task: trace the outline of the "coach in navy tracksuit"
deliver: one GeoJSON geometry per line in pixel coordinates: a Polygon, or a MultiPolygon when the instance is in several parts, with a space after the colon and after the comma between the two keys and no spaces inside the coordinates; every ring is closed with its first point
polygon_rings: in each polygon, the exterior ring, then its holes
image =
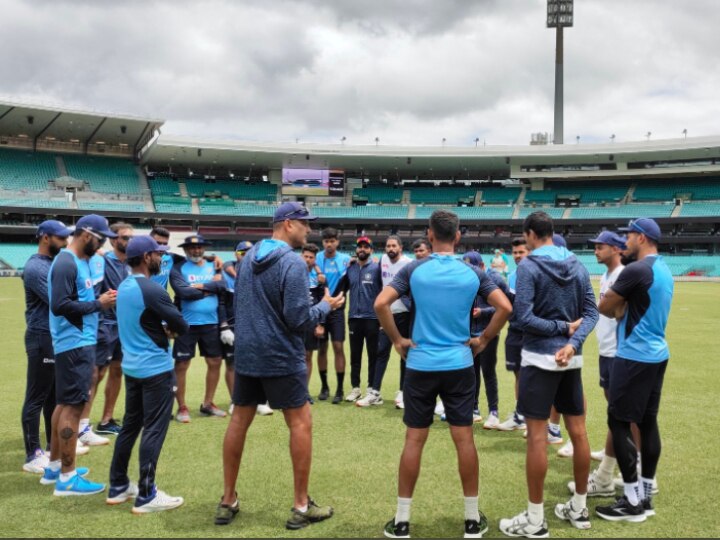
{"type": "Polygon", "coordinates": [[[49,322],[47,277],[53,259],[67,244],[67,239],[71,232],[61,221],[47,220],[39,225],[36,234],[38,241],[38,252],[32,255],[25,264],[22,278],[25,291],[26,307],[25,317],[26,321],[25,346],[28,359],[26,392],[22,412],[22,426],[26,457],[23,469],[27,472],[42,474],[50,461],[41,448],[39,435],[40,413],[43,412],[48,450],[51,442],[51,419],[55,404],[55,363],[49,327],[49,322]]]}
{"type": "Polygon", "coordinates": [[[148,236],[138,236],[130,241],[127,247],[127,261],[133,272],[119,287],[117,297],[117,322],[123,354],[122,368],[126,385],[126,410],[121,431],[116,442],[110,473],[110,490],[107,503],[112,504],[121,503],[130,498],[136,497],[133,513],[144,513],[170,509],[182,505],[182,497],[171,497],[155,488],[155,473],[159,456],[170,422],[174,397],[175,373],[168,335],[181,335],[187,333],[188,325],[164,288],[150,278],[160,272],[162,252],[167,249],[148,236]],[[131,452],[142,429],[142,438],[139,451],[140,479],[136,487],[130,482],[127,473],[131,452]]]}

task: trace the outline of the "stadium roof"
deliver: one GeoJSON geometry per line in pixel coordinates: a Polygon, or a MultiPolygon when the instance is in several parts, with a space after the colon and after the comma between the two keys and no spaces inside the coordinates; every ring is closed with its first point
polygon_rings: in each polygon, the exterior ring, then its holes
{"type": "Polygon", "coordinates": [[[163,124],[163,120],[136,116],[77,110],[67,108],[26,104],[18,102],[0,101],[0,135],[17,139],[25,138],[33,142],[33,147],[37,146],[38,141],[59,146],[65,143],[72,143],[84,145],[92,145],[125,146],[132,150],[137,151],[149,141],[163,124]]]}
{"type": "MultiPolygon", "coordinates": [[[[142,163],[163,167],[176,166],[201,169],[219,167],[260,170],[279,169],[283,167],[340,169],[371,174],[397,171],[404,176],[431,173],[438,178],[451,176],[460,177],[478,172],[501,175],[510,175],[512,169],[514,177],[537,176],[532,174],[515,174],[522,165],[546,165],[599,164],[613,162],[656,162],[678,160],[717,159],[720,168],[720,136],[602,144],[536,145],[517,146],[422,147],[374,145],[358,146],[345,144],[271,143],[228,141],[213,141],[164,135],[158,137],[145,151],[141,158],[142,163]]],[[[610,174],[617,177],[619,170],[614,170],[610,174]]]]}

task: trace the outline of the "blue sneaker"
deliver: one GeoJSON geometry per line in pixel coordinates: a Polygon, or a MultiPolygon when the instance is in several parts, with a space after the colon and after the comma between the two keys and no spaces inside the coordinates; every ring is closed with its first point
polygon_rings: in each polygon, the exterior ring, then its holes
{"type": "Polygon", "coordinates": [[[75,474],[71,479],[66,482],[63,482],[58,478],[55,485],[54,496],[80,496],[97,494],[105,491],[106,486],[104,484],[92,482],[77,474],[75,474]]]}
{"type": "MultiPolygon", "coordinates": [[[[53,471],[48,467],[46,467],[43,475],[39,482],[43,485],[50,485],[55,484],[59,477],[61,470],[53,471]]],[[[86,467],[79,467],[75,469],[78,476],[84,477],[89,473],[89,469],[86,467]]]]}
{"type": "Polygon", "coordinates": [[[547,440],[548,444],[563,444],[563,439],[560,427],[554,428],[548,423],[547,432],[547,440]]]}

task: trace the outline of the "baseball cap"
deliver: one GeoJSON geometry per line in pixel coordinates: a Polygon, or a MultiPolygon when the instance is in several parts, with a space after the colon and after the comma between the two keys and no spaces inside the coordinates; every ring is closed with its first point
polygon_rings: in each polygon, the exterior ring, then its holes
{"type": "Polygon", "coordinates": [[[302,204],[298,202],[285,202],[276,209],[273,216],[273,223],[281,222],[287,220],[302,220],[313,221],[317,219],[317,216],[312,216],[307,208],[302,204]]]}
{"type": "Polygon", "coordinates": [[[251,242],[247,241],[242,241],[237,244],[237,245],[235,249],[236,252],[243,252],[249,250],[253,245],[251,242]]]}
{"type": "Polygon", "coordinates": [[[482,255],[476,251],[471,251],[463,254],[463,261],[471,265],[480,267],[483,263],[482,255]]]}
{"type": "Polygon", "coordinates": [[[362,237],[358,237],[356,241],[356,245],[359,245],[363,243],[367,244],[372,247],[373,245],[372,241],[371,240],[368,236],[360,236],[362,237]]]}
{"type": "Polygon", "coordinates": [[[552,238],[552,242],[554,246],[559,247],[563,247],[567,248],[567,243],[564,237],[558,233],[554,233],[552,238]]]}
{"type": "Polygon", "coordinates": [[[183,243],[177,247],[183,248],[195,245],[205,246],[212,245],[212,243],[204,238],[203,236],[198,234],[199,235],[193,235],[186,237],[183,243]]]}
{"type": "Polygon", "coordinates": [[[623,250],[626,249],[625,239],[614,232],[605,230],[607,231],[603,231],[595,238],[588,240],[589,243],[596,244],[604,244],[612,246],[617,247],[623,250]]]}
{"type": "Polygon", "coordinates": [[[127,258],[132,258],[144,255],[144,254],[152,252],[164,252],[168,250],[168,246],[158,244],[155,239],[150,236],[143,235],[139,236],[135,236],[130,240],[126,249],[126,254],[127,258]]]}
{"type": "Polygon", "coordinates": [[[45,235],[56,236],[66,238],[73,232],[60,221],[56,220],[46,220],[39,224],[36,234],[38,238],[45,235]]]}
{"type": "Polygon", "coordinates": [[[88,214],[88,215],[81,217],[76,224],[75,232],[84,231],[101,235],[110,238],[117,238],[118,235],[110,230],[108,220],[100,215],[94,214],[88,214]]]}
{"type": "Polygon", "coordinates": [[[652,218],[640,218],[636,219],[630,220],[627,227],[618,228],[618,232],[633,232],[643,234],[654,241],[659,242],[662,236],[661,231],[657,223],[652,218]]]}

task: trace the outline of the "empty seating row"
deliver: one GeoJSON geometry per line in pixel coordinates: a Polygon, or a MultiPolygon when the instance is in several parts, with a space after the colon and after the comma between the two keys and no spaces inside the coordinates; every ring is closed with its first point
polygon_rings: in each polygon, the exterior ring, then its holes
{"type": "Polygon", "coordinates": [[[140,192],[138,173],[134,164],[129,159],[79,155],[65,155],[63,158],[68,176],[87,182],[91,191],[102,193],[117,193],[136,194],[140,192]]]}
{"type": "Polygon", "coordinates": [[[690,198],[696,200],[720,200],[720,178],[686,179],[669,178],[662,180],[644,180],[638,181],[633,194],[633,200],[640,201],[669,201],[675,198],[690,198]]]}
{"type": "Polygon", "coordinates": [[[1,148],[0,153],[0,189],[15,190],[48,190],[48,181],[56,178],[58,174],[54,156],[51,154],[1,148]]]}

